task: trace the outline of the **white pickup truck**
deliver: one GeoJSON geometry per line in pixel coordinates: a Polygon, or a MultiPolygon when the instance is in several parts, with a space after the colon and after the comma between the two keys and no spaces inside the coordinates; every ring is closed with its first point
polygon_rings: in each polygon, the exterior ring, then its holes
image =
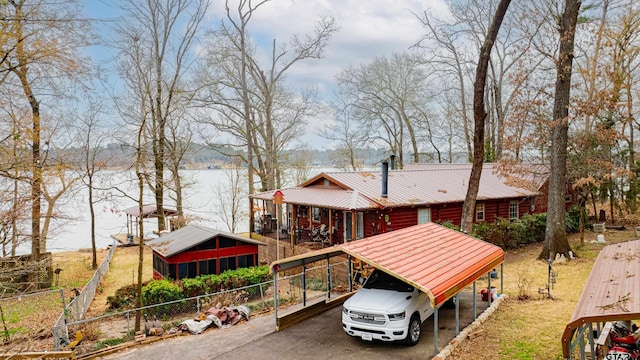
{"type": "Polygon", "coordinates": [[[422,322],[432,315],[434,310],[431,306],[427,294],[400,280],[380,270],[374,270],[359,290],[343,304],[342,321],[343,329],[348,335],[370,341],[374,340],[389,341],[401,341],[410,346],[417,344],[420,336],[422,322]]]}

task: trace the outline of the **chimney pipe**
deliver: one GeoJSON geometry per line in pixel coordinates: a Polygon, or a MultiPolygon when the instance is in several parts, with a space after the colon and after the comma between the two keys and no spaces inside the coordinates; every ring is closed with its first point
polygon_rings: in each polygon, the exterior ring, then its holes
{"type": "Polygon", "coordinates": [[[382,192],[381,196],[386,198],[388,194],[388,165],[389,165],[387,161],[382,161],[382,192]]]}
{"type": "Polygon", "coordinates": [[[396,155],[392,154],[390,156],[390,170],[395,170],[395,156],[396,155]]]}

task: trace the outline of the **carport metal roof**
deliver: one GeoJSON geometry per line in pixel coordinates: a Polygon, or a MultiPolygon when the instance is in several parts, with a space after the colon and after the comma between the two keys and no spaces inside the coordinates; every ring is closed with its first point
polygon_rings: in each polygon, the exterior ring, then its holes
{"type": "Polygon", "coordinates": [[[634,240],[605,246],[598,255],[573,314],[562,335],[563,358],[570,358],[572,340],[577,329],[588,324],[602,322],[624,320],[635,320],[640,319],[640,279],[640,240],[634,240]]]}
{"type": "Polygon", "coordinates": [[[504,261],[504,251],[497,246],[434,223],[426,223],[370,237],[360,240],[273,262],[271,267],[275,271],[280,271],[325,259],[344,253],[354,256],[375,267],[404,280],[428,294],[434,307],[438,306],[493,269],[504,261]]]}

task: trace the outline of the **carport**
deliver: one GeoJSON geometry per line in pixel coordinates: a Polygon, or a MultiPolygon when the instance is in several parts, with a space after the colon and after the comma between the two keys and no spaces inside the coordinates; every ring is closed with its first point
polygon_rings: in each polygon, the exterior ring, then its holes
{"type": "Polygon", "coordinates": [[[562,335],[562,342],[563,358],[572,360],[572,353],[578,347],[580,359],[593,358],[586,353],[595,354],[597,345],[605,347],[609,327],[607,323],[640,319],[640,279],[640,239],[626,242],[608,245],[603,248],[598,255],[573,314],[562,335]]]}
{"type": "MultiPolygon", "coordinates": [[[[501,274],[504,260],[504,252],[500,247],[434,223],[426,223],[323,249],[317,251],[280,260],[272,263],[271,267],[274,274],[275,293],[277,294],[277,276],[279,272],[298,267],[303,267],[303,279],[305,265],[326,259],[328,268],[330,258],[340,255],[358,259],[374,267],[401,279],[428,294],[432,306],[435,310],[433,317],[434,325],[434,355],[438,352],[437,340],[438,326],[438,309],[449,299],[456,298],[456,334],[459,333],[459,307],[457,296],[466,286],[473,285],[473,293],[476,294],[476,281],[481,277],[487,275],[499,265],[501,274]]],[[[301,321],[342,303],[351,293],[336,299],[330,299],[330,286],[328,285],[327,298],[323,303],[303,307],[295,319],[301,321]]],[[[277,312],[277,297],[275,297],[276,321],[276,329],[281,331],[283,323],[277,312]]],[[[476,318],[476,300],[474,295],[473,300],[473,317],[476,318]]],[[[491,276],[487,276],[489,293],[491,288],[491,276]]],[[[352,290],[351,277],[349,275],[349,290],[352,290]]],[[[501,280],[500,292],[502,292],[502,275],[501,280]]],[[[350,269],[351,261],[347,261],[350,269]]]]}

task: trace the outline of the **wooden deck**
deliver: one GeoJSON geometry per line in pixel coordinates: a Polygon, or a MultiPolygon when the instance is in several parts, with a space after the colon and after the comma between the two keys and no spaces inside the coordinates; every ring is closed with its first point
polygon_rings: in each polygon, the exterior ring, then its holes
{"type": "MultiPolygon", "coordinates": [[[[139,237],[134,235],[132,240],[131,242],[128,238],[128,234],[122,233],[118,234],[114,234],[110,236],[117,241],[119,242],[118,246],[135,246],[139,245],[139,237]]],[[[147,240],[151,240],[149,239],[145,239],[145,241],[147,240]]]]}

